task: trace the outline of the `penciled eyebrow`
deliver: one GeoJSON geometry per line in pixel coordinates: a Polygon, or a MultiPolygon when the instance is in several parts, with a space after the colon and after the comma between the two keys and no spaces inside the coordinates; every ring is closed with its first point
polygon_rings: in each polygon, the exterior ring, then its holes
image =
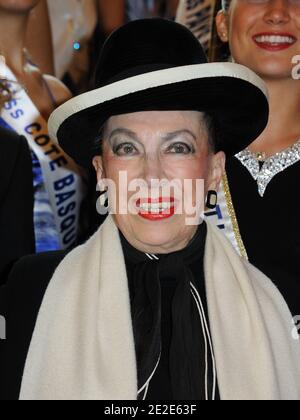
{"type": "Polygon", "coordinates": [[[138,137],[136,133],[128,129],[122,128],[116,128],[118,129],[114,129],[110,134],[109,139],[110,141],[114,136],[119,135],[125,135],[132,138],[133,139],[138,142],[138,137]]]}
{"type": "MultiPolygon", "coordinates": [[[[167,133],[167,134],[162,136],[162,140],[165,142],[170,141],[180,136],[180,135],[184,135],[188,134],[190,136],[196,141],[197,139],[196,135],[191,131],[187,129],[182,129],[184,130],[178,130],[174,132],[167,133]]],[[[109,140],[111,140],[114,136],[119,135],[125,135],[140,143],[139,139],[137,134],[131,130],[123,128],[117,128],[110,133],[109,140]]]]}
{"type": "Polygon", "coordinates": [[[196,142],[197,138],[196,135],[191,131],[187,129],[183,129],[185,130],[180,130],[166,134],[163,138],[164,141],[170,141],[182,135],[186,135],[187,134],[193,138],[196,142]]]}

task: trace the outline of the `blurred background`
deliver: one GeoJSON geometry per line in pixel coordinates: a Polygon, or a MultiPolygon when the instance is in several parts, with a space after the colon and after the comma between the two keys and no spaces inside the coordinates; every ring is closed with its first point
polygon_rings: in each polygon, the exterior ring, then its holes
{"type": "Polygon", "coordinates": [[[142,18],[159,17],[174,19],[188,27],[200,41],[212,59],[219,59],[224,56],[223,45],[219,44],[213,29],[213,21],[214,15],[221,6],[221,0],[62,0],[41,0],[32,12],[28,28],[27,46],[31,59],[44,73],[54,75],[64,82],[71,91],[73,95],[86,91],[90,86],[95,65],[100,50],[106,38],[118,27],[129,21],[142,18]],[[217,45],[211,45],[213,39],[217,45]]]}

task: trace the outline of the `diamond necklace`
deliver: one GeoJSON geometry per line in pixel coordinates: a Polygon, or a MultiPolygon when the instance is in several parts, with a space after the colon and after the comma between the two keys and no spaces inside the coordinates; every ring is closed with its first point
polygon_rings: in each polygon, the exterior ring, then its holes
{"type": "Polygon", "coordinates": [[[266,155],[263,153],[252,153],[248,148],[236,155],[236,157],[248,170],[258,185],[258,191],[260,196],[263,197],[268,186],[274,177],[288,168],[300,161],[300,139],[296,144],[283,151],[278,153],[271,157],[266,159],[266,155]]]}

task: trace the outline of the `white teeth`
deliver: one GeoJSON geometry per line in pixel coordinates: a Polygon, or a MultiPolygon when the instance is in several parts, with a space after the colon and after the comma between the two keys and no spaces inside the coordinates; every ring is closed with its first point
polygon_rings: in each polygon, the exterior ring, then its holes
{"type": "Polygon", "coordinates": [[[271,35],[273,36],[259,36],[255,38],[256,42],[261,43],[280,44],[285,44],[287,43],[292,44],[296,41],[291,37],[285,36],[271,35]]]}
{"type": "Polygon", "coordinates": [[[174,207],[174,203],[168,202],[165,202],[161,203],[141,203],[139,207],[142,210],[145,212],[154,213],[159,213],[162,211],[164,211],[174,207]]]}

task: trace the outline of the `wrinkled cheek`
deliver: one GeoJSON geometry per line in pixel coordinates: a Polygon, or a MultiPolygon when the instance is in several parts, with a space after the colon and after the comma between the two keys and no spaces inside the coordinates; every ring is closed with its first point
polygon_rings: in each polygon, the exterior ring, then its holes
{"type": "Polygon", "coordinates": [[[178,181],[178,185],[180,188],[180,202],[178,206],[178,213],[183,215],[183,217],[191,216],[195,216],[197,221],[199,216],[204,210],[204,205],[206,192],[206,182],[208,174],[208,163],[207,158],[200,159],[195,162],[190,162],[187,166],[186,162],[184,165],[178,165],[176,173],[178,181]]]}
{"type": "Polygon", "coordinates": [[[140,160],[130,161],[122,160],[114,158],[109,158],[105,160],[105,171],[108,177],[112,179],[119,180],[122,176],[126,175],[126,177],[130,182],[130,180],[139,178],[141,175],[141,170],[142,166],[140,160]]]}
{"type": "Polygon", "coordinates": [[[114,209],[115,213],[123,213],[127,210],[127,206],[130,194],[128,190],[129,186],[133,179],[138,179],[140,174],[140,166],[137,161],[133,162],[123,161],[111,155],[112,156],[105,156],[104,165],[106,178],[109,182],[111,186],[109,195],[110,199],[114,204],[114,209]]]}

